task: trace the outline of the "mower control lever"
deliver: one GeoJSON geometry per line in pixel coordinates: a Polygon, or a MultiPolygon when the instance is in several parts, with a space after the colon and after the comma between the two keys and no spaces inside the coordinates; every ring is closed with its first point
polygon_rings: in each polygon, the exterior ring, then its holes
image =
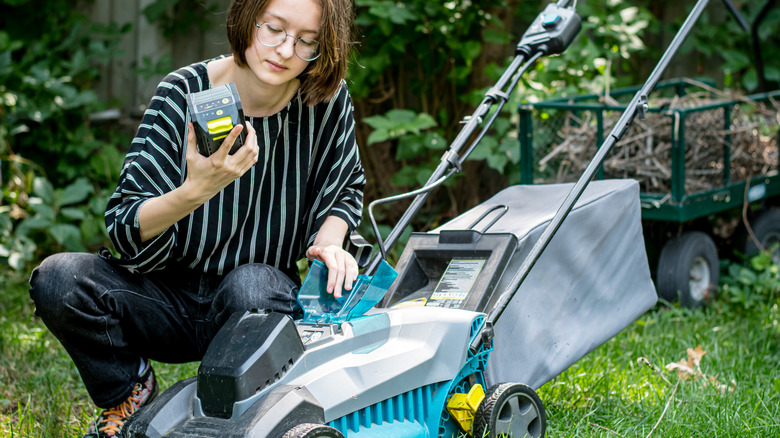
{"type": "Polygon", "coordinates": [[[492,349],[494,345],[493,342],[495,336],[495,332],[492,321],[486,320],[480,331],[474,338],[469,346],[470,352],[474,354],[478,353],[480,348],[488,349],[492,349]]]}
{"type": "Polygon", "coordinates": [[[544,55],[550,55],[562,53],[568,47],[580,30],[582,21],[573,8],[562,7],[557,4],[549,4],[536,18],[521,39],[516,48],[516,52],[528,56],[540,51],[544,55]]]}

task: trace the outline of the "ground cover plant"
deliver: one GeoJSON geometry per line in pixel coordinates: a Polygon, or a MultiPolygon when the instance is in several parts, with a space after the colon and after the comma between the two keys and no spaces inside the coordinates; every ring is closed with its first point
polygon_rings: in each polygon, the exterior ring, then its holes
{"type": "MultiPolygon", "coordinates": [[[[780,267],[773,264],[768,256],[761,255],[744,264],[733,263],[725,266],[719,297],[705,310],[687,310],[668,303],[661,303],[623,331],[538,390],[548,410],[548,437],[764,437],[780,435],[780,267]]],[[[2,274],[6,290],[0,305],[0,436],[21,437],[73,437],[82,433],[95,411],[67,354],[34,314],[27,293],[26,277],[16,274],[2,274]]],[[[197,364],[173,365],[154,363],[163,389],[181,378],[196,375],[197,364]]]]}

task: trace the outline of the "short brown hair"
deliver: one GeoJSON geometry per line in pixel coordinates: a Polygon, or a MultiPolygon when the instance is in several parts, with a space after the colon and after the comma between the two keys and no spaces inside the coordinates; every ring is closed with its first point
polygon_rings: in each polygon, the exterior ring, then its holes
{"type": "MultiPolygon", "coordinates": [[[[301,93],[305,103],[311,105],[326,101],[333,97],[340,88],[345,77],[352,43],[351,39],[353,15],[352,0],[319,0],[322,5],[322,20],[319,38],[321,56],[312,61],[299,77],[301,81],[301,93]]],[[[233,0],[229,9],[226,24],[228,37],[235,62],[240,66],[245,66],[247,62],[245,53],[251,44],[255,29],[255,21],[266,9],[271,0],[233,0]]]]}

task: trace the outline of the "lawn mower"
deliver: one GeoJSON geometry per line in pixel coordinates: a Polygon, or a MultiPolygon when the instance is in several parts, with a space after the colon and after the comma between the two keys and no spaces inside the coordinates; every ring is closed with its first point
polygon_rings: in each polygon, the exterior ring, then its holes
{"type": "MultiPolygon", "coordinates": [[[[349,294],[337,300],[325,292],[326,270],[319,262],[313,262],[298,295],[305,316],[296,321],[286,315],[254,309],[230,318],[209,346],[195,377],[177,382],[127,421],[123,433],[129,437],[466,437],[544,437],[547,413],[535,390],[627,326],[656,303],[657,298],[643,245],[638,184],[632,180],[591,181],[604,158],[637,114],[642,115],[646,98],[694,22],[689,17],[642,89],[637,94],[576,184],[512,186],[432,232],[412,233],[394,269],[385,260],[387,251],[396,243],[429,194],[460,168],[509,98],[521,75],[542,56],[562,53],[580,30],[580,20],[569,0],[561,0],[544,8],[517,44],[515,58],[463,127],[426,184],[416,191],[371,202],[367,210],[379,247],[349,294]],[[401,218],[383,241],[372,212],[379,204],[414,197],[401,218]]],[[[691,15],[698,15],[707,2],[700,0],[691,15]]]]}

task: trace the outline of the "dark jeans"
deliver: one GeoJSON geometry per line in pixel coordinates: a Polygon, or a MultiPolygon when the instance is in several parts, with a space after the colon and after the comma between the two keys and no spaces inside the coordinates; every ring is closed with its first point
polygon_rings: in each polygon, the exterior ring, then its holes
{"type": "Polygon", "coordinates": [[[302,311],[296,300],[298,285],[276,268],[262,264],[251,264],[240,266],[224,276],[202,274],[186,269],[168,269],[142,275],[114,265],[93,254],[63,253],[48,257],[30,276],[30,294],[36,305],[36,313],[67,350],[79,371],[86,387],[95,404],[103,408],[115,407],[129,396],[137,379],[140,357],[162,362],[179,363],[200,360],[217,331],[232,314],[253,308],[268,309],[298,316],[302,311]]]}

